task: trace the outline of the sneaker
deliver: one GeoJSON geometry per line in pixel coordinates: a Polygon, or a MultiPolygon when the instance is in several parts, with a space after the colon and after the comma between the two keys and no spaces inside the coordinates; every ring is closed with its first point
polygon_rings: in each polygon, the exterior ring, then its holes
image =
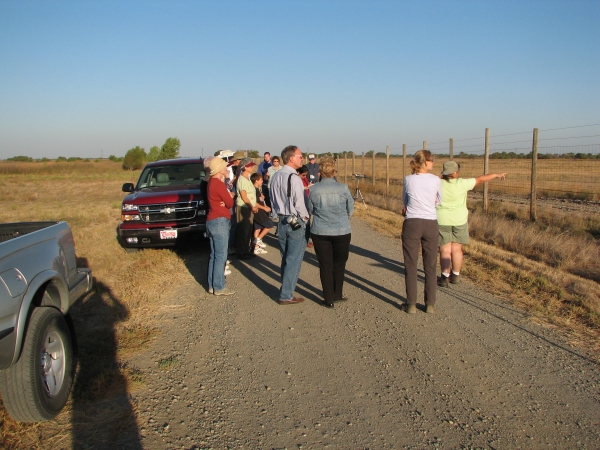
{"type": "Polygon", "coordinates": [[[266,249],[266,243],[265,245],[263,241],[261,240],[263,239],[257,239],[255,243],[255,245],[259,247],[264,249],[265,247],[266,249]]]}
{"type": "Polygon", "coordinates": [[[460,284],[460,275],[456,275],[453,273],[451,273],[450,278],[450,283],[455,284],[460,284]]]}
{"type": "Polygon", "coordinates": [[[435,309],[434,305],[427,305],[426,308],[426,313],[431,314],[435,314],[435,309]]]}
{"type": "Polygon", "coordinates": [[[218,291],[214,291],[214,295],[217,296],[230,296],[235,294],[235,292],[233,291],[229,291],[225,289],[224,290],[218,291]]]}
{"type": "Polygon", "coordinates": [[[225,270],[224,275],[226,276],[231,274],[232,273],[231,270],[225,270]]]}
{"type": "Polygon", "coordinates": [[[209,288],[208,291],[209,294],[213,294],[214,293],[214,289],[213,288],[209,288]]]}
{"type": "Polygon", "coordinates": [[[254,254],[258,255],[260,254],[264,254],[269,253],[264,249],[262,248],[257,246],[254,251],[254,254]]]}
{"type": "Polygon", "coordinates": [[[414,305],[404,304],[404,306],[403,308],[406,313],[411,314],[416,314],[417,310],[416,305],[414,305]]]}
{"type": "Polygon", "coordinates": [[[448,287],[449,285],[448,286],[449,277],[446,276],[442,273],[438,279],[438,286],[443,287],[448,287]]]}

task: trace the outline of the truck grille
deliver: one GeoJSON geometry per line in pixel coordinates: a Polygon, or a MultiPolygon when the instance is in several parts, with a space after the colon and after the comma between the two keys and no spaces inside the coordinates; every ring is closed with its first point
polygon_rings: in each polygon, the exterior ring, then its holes
{"type": "Polygon", "coordinates": [[[194,202],[189,202],[149,205],[139,205],[138,208],[141,219],[147,223],[174,221],[192,219],[196,216],[198,201],[192,201],[194,202]]]}

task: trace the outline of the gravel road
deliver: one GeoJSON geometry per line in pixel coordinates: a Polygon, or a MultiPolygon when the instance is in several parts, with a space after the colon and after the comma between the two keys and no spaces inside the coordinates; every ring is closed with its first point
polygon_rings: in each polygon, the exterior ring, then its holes
{"type": "Polygon", "coordinates": [[[307,250],[296,293],[306,298],[303,304],[281,306],[277,304],[280,257],[275,236],[267,236],[268,253],[246,261],[233,261],[227,286],[238,293],[233,297],[216,297],[205,293],[207,248],[186,252],[182,255],[196,282],[182,287],[158,313],[164,328],[150,349],[127,361],[143,373],[145,384],[131,393],[130,401],[138,415],[136,429],[122,434],[110,447],[155,449],[176,448],[318,449],[455,448],[600,448],[600,367],[589,354],[566,343],[558,334],[531,321],[526,314],[470,282],[438,290],[437,314],[406,315],[398,307],[405,300],[401,242],[382,236],[355,218],[345,292],[349,299],[331,310],[320,306],[320,284],[316,257],[312,249],[307,250]]]}

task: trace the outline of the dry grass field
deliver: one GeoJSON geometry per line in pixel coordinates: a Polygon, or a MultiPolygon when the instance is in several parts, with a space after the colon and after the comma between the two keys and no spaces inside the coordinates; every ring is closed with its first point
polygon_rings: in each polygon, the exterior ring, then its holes
{"type": "MultiPolygon", "coordinates": [[[[118,162],[0,163],[0,203],[4,222],[52,220],[64,220],[71,224],[81,264],[92,269],[96,285],[95,291],[76,304],[72,311],[80,349],[79,372],[69,404],[56,420],[41,424],[17,424],[0,407],[0,448],[72,448],[71,436],[76,428],[113,427],[116,433],[122,424],[136,419],[134,410],[126,418],[94,413],[86,405],[134,388],[144,383],[137,372],[122,363],[122,356],[144,347],[159,331],[153,319],[156,308],[162,308],[160,300],[178,284],[195,280],[175,251],[150,250],[128,255],[117,243],[115,230],[119,222],[122,183],[135,181],[140,172],[124,172],[118,162]]],[[[468,248],[464,273],[469,278],[528,308],[536,318],[558,327],[576,340],[597,346],[600,327],[600,262],[598,242],[593,236],[600,227],[598,217],[576,217],[572,214],[541,213],[539,222],[531,225],[524,220],[527,214],[516,207],[494,204],[491,218],[482,214],[476,201],[471,203],[471,228],[475,239],[468,248]]],[[[402,186],[393,184],[390,198],[384,196],[385,184],[373,187],[363,180],[360,187],[369,204],[368,211],[357,203],[357,214],[378,229],[399,239],[402,225],[399,200],[402,186]]],[[[470,160],[464,163],[466,176],[480,174],[484,168],[472,169],[470,160]]],[[[378,160],[377,178],[385,178],[383,161],[378,160]]],[[[394,173],[400,178],[402,159],[395,159],[394,173]]],[[[517,165],[511,171],[506,165],[509,178],[516,177],[517,165]]],[[[442,161],[436,161],[434,172],[440,172],[442,161]]],[[[358,158],[354,172],[362,172],[358,158]]],[[[338,179],[343,182],[343,161],[338,179]]],[[[347,179],[352,192],[356,182],[347,179]]],[[[352,171],[349,159],[348,174],[352,171]]]]}
{"type": "Polygon", "coordinates": [[[160,306],[161,296],[172,291],[178,283],[194,279],[175,252],[151,250],[129,255],[116,242],[116,228],[119,222],[123,182],[135,182],[140,172],[124,172],[119,163],[104,161],[98,162],[0,163],[0,203],[4,222],[54,220],[67,220],[73,231],[80,265],[92,268],[95,284],[95,291],[76,304],[72,311],[80,350],[78,376],[69,404],[55,421],[41,424],[21,424],[13,422],[0,407],[0,448],[71,448],[72,428],[97,423],[118,428],[119,423],[136,417],[91,417],[86,412],[85,404],[132,388],[131,383],[141,382],[135,371],[122,365],[121,356],[144,346],[158,331],[151,318],[160,306]]]}
{"type": "MultiPolygon", "coordinates": [[[[594,201],[600,201],[600,160],[552,159],[537,160],[537,197],[546,197],[569,198],[594,201]]],[[[498,193],[520,195],[529,195],[531,191],[531,161],[524,159],[489,159],[489,172],[508,172],[507,180],[500,185],[489,186],[492,191],[498,193]]],[[[361,173],[369,177],[368,184],[372,184],[373,168],[373,158],[365,158],[364,169],[361,156],[354,159],[354,168],[352,159],[340,159],[338,163],[338,178],[345,175],[349,178],[353,173],[361,173]]],[[[410,174],[410,167],[409,162],[411,158],[407,156],[405,166],[401,157],[389,158],[390,181],[391,186],[401,184],[402,174],[410,174]]],[[[454,160],[461,165],[461,176],[466,178],[481,175],[484,171],[484,163],[483,158],[464,159],[457,158],[454,160]]],[[[381,192],[385,192],[386,168],[386,158],[375,158],[375,166],[376,186],[381,192]]],[[[442,164],[449,158],[437,158],[434,163],[434,169],[432,173],[440,174],[442,170],[442,164]]]]}

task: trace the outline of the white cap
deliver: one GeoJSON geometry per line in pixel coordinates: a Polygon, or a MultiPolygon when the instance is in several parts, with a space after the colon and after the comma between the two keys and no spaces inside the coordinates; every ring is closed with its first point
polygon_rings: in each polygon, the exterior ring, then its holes
{"type": "Polygon", "coordinates": [[[314,159],[315,157],[315,155],[313,154],[309,154],[308,158],[310,159],[314,159]]]}

